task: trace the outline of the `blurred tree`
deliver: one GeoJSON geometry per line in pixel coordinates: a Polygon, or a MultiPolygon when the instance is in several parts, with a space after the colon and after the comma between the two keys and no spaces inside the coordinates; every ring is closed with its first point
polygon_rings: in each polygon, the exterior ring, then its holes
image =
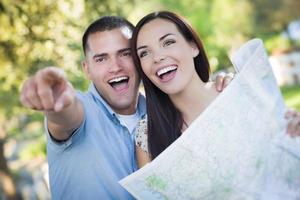
{"type": "MultiPolygon", "coordinates": [[[[288,37],[283,38],[281,33],[287,30],[287,26],[291,21],[300,19],[300,0],[252,0],[254,1],[249,1],[253,6],[255,25],[255,32],[257,36],[263,38],[268,43],[267,47],[269,51],[278,50],[276,51],[286,50],[292,48],[297,48],[297,42],[288,37]],[[280,45],[274,45],[271,43],[276,43],[280,45]],[[282,44],[278,43],[280,40],[282,44]]],[[[298,46],[299,49],[299,43],[298,46]]]]}
{"type": "MultiPolygon", "coordinates": [[[[16,199],[16,189],[4,155],[4,145],[9,139],[14,138],[22,139],[30,134],[34,135],[28,128],[31,123],[35,121],[40,121],[42,125],[42,115],[38,113],[30,111],[20,106],[18,93],[23,81],[40,68],[51,65],[60,66],[66,70],[71,81],[77,88],[82,89],[86,88],[88,81],[83,78],[83,74],[80,65],[82,57],[81,50],[81,39],[84,29],[94,20],[100,16],[107,14],[126,15],[134,4],[134,0],[119,0],[115,1],[103,0],[99,1],[69,0],[46,1],[24,0],[2,0],[0,3],[0,72],[0,176],[0,191],[4,191],[8,199],[16,199]]],[[[38,132],[42,134],[42,129],[38,132]]]]}
{"type": "Polygon", "coordinates": [[[7,1],[3,0],[0,6],[0,21],[1,25],[0,30],[1,33],[0,38],[0,66],[0,104],[2,105],[0,109],[0,122],[2,131],[1,138],[0,155],[2,165],[0,166],[2,187],[9,199],[16,199],[16,190],[11,177],[4,155],[3,144],[11,137],[16,135],[12,133],[21,133],[24,126],[35,118],[41,119],[41,116],[37,117],[27,116],[21,113],[26,113],[24,109],[19,106],[18,95],[19,88],[24,79],[42,66],[47,65],[60,65],[70,70],[76,68],[76,60],[79,56],[78,51],[73,51],[67,47],[79,42],[80,34],[80,30],[77,25],[80,21],[83,10],[77,7],[72,9],[78,16],[72,16],[72,12],[68,11],[70,4],[66,1],[50,2],[52,1],[35,1],[31,0],[21,1],[7,1]],[[65,25],[69,26],[68,29],[65,25]]]}
{"type": "Polygon", "coordinates": [[[255,23],[255,32],[264,36],[269,36],[283,31],[287,26],[289,22],[295,19],[300,18],[300,0],[253,0],[248,2],[253,6],[254,17],[255,23]]]}
{"type": "Polygon", "coordinates": [[[89,14],[85,16],[88,24],[100,16],[107,15],[111,15],[128,16],[132,11],[137,0],[117,0],[111,1],[105,0],[95,1],[85,0],[84,4],[85,6],[85,11],[89,14]]]}
{"type": "Polygon", "coordinates": [[[253,11],[251,4],[249,4],[248,0],[239,0],[241,1],[233,0],[214,0],[212,7],[211,18],[213,30],[209,36],[207,41],[210,45],[214,55],[219,61],[219,69],[222,68],[232,66],[228,58],[228,53],[229,55],[233,52],[252,36],[253,30],[253,18],[251,18],[253,11]]]}

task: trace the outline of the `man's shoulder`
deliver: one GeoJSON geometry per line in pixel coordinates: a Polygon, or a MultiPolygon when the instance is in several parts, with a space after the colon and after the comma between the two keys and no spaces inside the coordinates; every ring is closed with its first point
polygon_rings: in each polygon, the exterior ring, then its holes
{"type": "Polygon", "coordinates": [[[93,96],[90,92],[76,91],[76,95],[79,100],[84,104],[84,106],[85,108],[87,104],[88,105],[95,104],[96,102],[95,98],[93,96]]]}
{"type": "Polygon", "coordinates": [[[85,92],[79,91],[77,91],[77,97],[81,102],[83,105],[85,115],[88,119],[91,115],[93,119],[95,116],[99,116],[103,117],[105,115],[101,115],[103,114],[107,112],[104,103],[101,100],[101,99],[92,94],[90,91],[85,92]],[[103,113],[100,115],[98,115],[96,114],[100,112],[103,113]]]}
{"type": "Polygon", "coordinates": [[[91,96],[89,92],[87,91],[84,92],[84,91],[77,90],[76,93],[77,97],[82,98],[85,100],[87,98],[88,101],[88,98],[92,97],[91,96]]]}

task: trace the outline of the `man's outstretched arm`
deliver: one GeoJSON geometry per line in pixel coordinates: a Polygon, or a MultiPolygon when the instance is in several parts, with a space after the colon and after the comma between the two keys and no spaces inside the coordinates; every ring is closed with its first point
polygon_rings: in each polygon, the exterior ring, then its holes
{"type": "Polygon", "coordinates": [[[47,119],[48,128],[51,134],[55,139],[60,140],[64,140],[68,139],[74,130],[79,127],[79,126],[83,120],[84,114],[83,106],[80,100],[76,97],[76,93],[71,84],[69,83],[63,70],[55,67],[48,67],[38,71],[35,75],[26,80],[21,90],[20,99],[21,103],[26,107],[43,112],[47,119]]]}

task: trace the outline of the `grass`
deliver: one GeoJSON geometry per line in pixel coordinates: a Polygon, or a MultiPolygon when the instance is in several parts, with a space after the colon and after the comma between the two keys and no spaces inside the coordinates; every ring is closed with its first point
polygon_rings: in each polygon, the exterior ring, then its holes
{"type": "Polygon", "coordinates": [[[281,91],[285,100],[286,105],[290,108],[293,108],[300,112],[300,85],[297,85],[293,86],[286,86],[281,88],[281,91]]]}

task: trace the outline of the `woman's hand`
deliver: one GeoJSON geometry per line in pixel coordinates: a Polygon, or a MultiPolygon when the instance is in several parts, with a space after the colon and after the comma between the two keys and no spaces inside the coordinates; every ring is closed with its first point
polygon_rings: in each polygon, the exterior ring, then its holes
{"type": "Polygon", "coordinates": [[[216,77],[216,87],[217,91],[221,92],[222,91],[226,88],[227,84],[228,86],[231,81],[232,81],[234,77],[234,73],[226,73],[228,74],[223,73],[219,73],[216,77]]]}
{"type": "Polygon", "coordinates": [[[289,121],[287,129],[287,133],[292,137],[295,137],[300,136],[300,113],[294,110],[291,109],[287,111],[285,116],[289,121]]]}

